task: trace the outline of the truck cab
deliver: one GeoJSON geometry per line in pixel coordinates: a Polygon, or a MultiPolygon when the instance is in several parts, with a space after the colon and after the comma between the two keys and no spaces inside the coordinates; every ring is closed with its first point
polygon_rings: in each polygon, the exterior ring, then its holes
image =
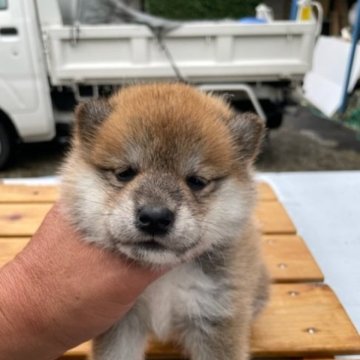
{"type": "Polygon", "coordinates": [[[0,168],[6,164],[10,157],[17,140],[28,142],[43,141],[51,139],[55,136],[55,125],[51,106],[50,91],[45,62],[40,30],[37,24],[37,16],[32,1],[24,0],[0,0],[0,124],[0,168]]]}

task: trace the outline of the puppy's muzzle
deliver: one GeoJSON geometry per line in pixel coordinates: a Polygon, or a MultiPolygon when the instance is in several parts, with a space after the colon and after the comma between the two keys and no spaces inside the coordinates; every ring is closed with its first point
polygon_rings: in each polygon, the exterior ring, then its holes
{"type": "Polygon", "coordinates": [[[145,205],[137,211],[136,220],[136,227],[141,231],[147,234],[152,235],[164,235],[170,231],[174,223],[175,218],[175,214],[168,208],[164,206],[149,205],[145,205]]]}

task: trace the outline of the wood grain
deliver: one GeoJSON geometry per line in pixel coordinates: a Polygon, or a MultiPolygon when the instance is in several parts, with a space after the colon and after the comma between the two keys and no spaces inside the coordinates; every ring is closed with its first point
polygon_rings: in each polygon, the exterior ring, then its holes
{"type": "MultiPolygon", "coordinates": [[[[330,357],[329,356],[325,357],[320,357],[322,358],[318,357],[314,358],[312,357],[310,358],[306,357],[308,358],[303,358],[300,360],[334,360],[334,357],[330,357]]],[[[358,359],[352,359],[355,360],[360,360],[358,359]]],[[[290,360],[292,359],[287,359],[290,360]]]]}
{"type": "MultiPolygon", "coordinates": [[[[267,235],[262,237],[262,243],[265,261],[269,270],[273,282],[299,282],[304,281],[308,282],[323,281],[323,275],[317,265],[306,246],[301,238],[294,235],[276,235],[271,236],[267,235]]],[[[0,238],[0,267],[13,258],[26,244],[30,238],[23,238],[9,237],[7,238],[0,238]]]]}
{"type": "MultiPolygon", "coordinates": [[[[254,357],[320,357],[360,353],[360,337],[335,295],[328,286],[321,284],[273,284],[272,289],[272,297],[268,306],[254,323],[251,341],[251,352],[254,357]]],[[[153,340],[148,344],[147,359],[183,359],[179,351],[169,344],[161,344],[153,340]]]]}
{"type": "Polygon", "coordinates": [[[259,203],[256,209],[256,216],[259,221],[261,228],[262,232],[266,234],[296,234],[296,229],[294,225],[289,216],[282,205],[278,202],[272,201],[264,201],[259,203]]]}
{"type": "Polygon", "coordinates": [[[91,344],[90,342],[86,342],[70,350],[66,353],[64,357],[67,358],[72,357],[70,358],[81,357],[85,357],[90,356],[91,344]]]}
{"type": "Polygon", "coordinates": [[[302,238],[295,235],[266,235],[262,237],[262,246],[264,254],[264,258],[272,278],[276,282],[320,282],[324,280],[324,277],[321,271],[302,238]]]}
{"type": "Polygon", "coordinates": [[[28,203],[26,204],[0,204],[0,236],[32,236],[40,225],[43,219],[52,206],[50,203],[42,204],[39,203],[35,204],[28,203]]]}
{"type": "MultiPolygon", "coordinates": [[[[52,204],[50,203],[35,203],[15,204],[17,203],[8,204],[0,204],[0,236],[32,236],[41,223],[44,217],[49,210],[52,204]]],[[[267,234],[292,234],[296,231],[294,226],[286,212],[280,203],[271,201],[265,201],[259,203],[256,214],[261,225],[262,231],[267,234]]]]}
{"type": "Polygon", "coordinates": [[[333,291],[326,284],[274,284],[272,288],[272,299],[269,305],[256,322],[253,329],[252,344],[252,352],[258,356],[321,356],[345,354],[360,354],[360,337],[333,291]]]}
{"type": "MultiPolygon", "coordinates": [[[[255,212],[263,233],[262,244],[265,259],[273,280],[277,284],[272,284],[272,297],[268,306],[254,324],[251,343],[252,354],[256,357],[322,357],[360,353],[360,338],[337,298],[328,286],[314,282],[323,280],[323,275],[302,239],[295,235],[296,231],[295,227],[282,205],[276,201],[276,196],[270,186],[264,183],[258,183],[260,202],[255,212]]],[[[58,196],[58,186],[5,186],[0,184],[0,267],[14,257],[27,243],[58,196]]],[[[161,344],[153,341],[149,344],[148,359],[177,359],[182,358],[179,351],[168,344],[161,344]]],[[[67,352],[64,358],[79,359],[88,358],[91,346],[87,343],[67,352]]]]}
{"type": "MultiPolygon", "coordinates": [[[[59,187],[55,185],[36,185],[38,186],[30,185],[5,185],[0,183],[0,203],[26,203],[30,202],[34,203],[53,202],[57,200],[59,196],[59,187]]],[[[270,185],[264,182],[258,182],[258,197],[260,201],[276,201],[276,196],[270,185]]]]}
{"type": "MultiPolygon", "coordinates": [[[[272,289],[272,299],[268,306],[255,322],[252,333],[251,346],[252,355],[256,357],[273,357],[277,356],[286,357],[327,356],[345,354],[360,354],[360,337],[338,300],[329,287],[323,284],[273,284],[272,289]]],[[[178,351],[169,346],[153,341],[149,344],[148,353],[148,359],[182,358],[178,351]]]]}
{"type": "Polygon", "coordinates": [[[10,237],[12,238],[0,238],[0,268],[8,262],[12,260],[25,246],[28,242],[30,238],[16,238],[10,237]]]}
{"type": "Polygon", "coordinates": [[[0,203],[9,203],[48,202],[53,202],[57,200],[59,195],[58,193],[59,191],[58,186],[45,186],[40,185],[36,186],[31,185],[8,185],[0,184],[0,203]]]}
{"type": "Polygon", "coordinates": [[[258,197],[259,201],[276,201],[277,199],[277,198],[273,190],[269,184],[264,182],[258,182],[258,197]]]}

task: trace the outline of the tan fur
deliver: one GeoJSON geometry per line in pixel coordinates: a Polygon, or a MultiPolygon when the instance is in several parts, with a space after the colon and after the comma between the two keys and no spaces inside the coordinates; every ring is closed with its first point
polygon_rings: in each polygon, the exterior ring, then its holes
{"type": "Polygon", "coordinates": [[[255,187],[252,177],[252,164],[257,154],[263,131],[263,124],[255,115],[237,115],[221,98],[206,94],[187,85],[174,83],[131,86],[120,91],[108,100],[94,101],[79,106],[76,113],[77,121],[72,150],[63,168],[62,197],[71,220],[86,234],[89,241],[122,253],[149,266],[161,266],[165,264],[181,264],[148,288],[127,317],[106,334],[97,340],[94,353],[97,360],[141,360],[146,333],[151,330],[163,339],[175,332],[181,343],[195,360],[235,360],[248,358],[249,327],[253,318],[266,301],[268,280],[259,248],[259,234],[252,220],[252,214],[255,203],[255,187]],[[159,252],[139,250],[136,246],[146,238],[134,228],[134,217],[138,208],[147,203],[164,204],[176,214],[174,228],[164,237],[153,238],[166,249],[159,252]],[[190,190],[186,179],[194,174],[210,181],[202,191],[190,190]],[[130,167],[136,170],[136,176],[129,182],[119,182],[114,174],[130,167]],[[124,349],[131,337],[131,345],[124,349]]]}

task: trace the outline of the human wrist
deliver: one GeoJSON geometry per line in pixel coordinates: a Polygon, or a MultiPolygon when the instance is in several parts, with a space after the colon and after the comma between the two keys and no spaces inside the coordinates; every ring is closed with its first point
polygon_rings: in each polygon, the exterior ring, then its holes
{"type": "Polygon", "coordinates": [[[0,320],[1,324],[0,331],[1,344],[0,349],[0,360],[7,359],[23,359],[24,354],[28,354],[27,359],[49,359],[62,353],[66,345],[61,343],[60,339],[52,334],[49,324],[49,320],[53,319],[53,313],[55,310],[55,306],[47,295],[53,289],[45,289],[44,284],[39,285],[39,283],[34,276],[34,273],[29,271],[20,260],[16,259],[0,270],[0,282],[2,285],[0,292],[0,303],[1,309],[0,320]]]}

